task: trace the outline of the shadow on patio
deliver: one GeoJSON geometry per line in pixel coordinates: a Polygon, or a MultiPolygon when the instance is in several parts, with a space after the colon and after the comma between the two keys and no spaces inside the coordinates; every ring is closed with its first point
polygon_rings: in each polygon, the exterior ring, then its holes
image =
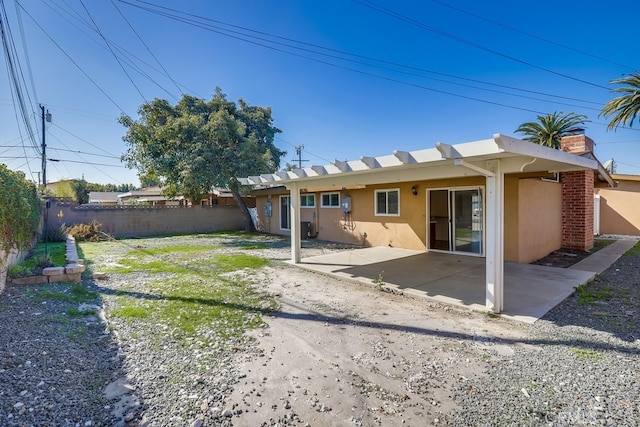
{"type": "MultiPolygon", "coordinates": [[[[486,311],[485,258],[442,253],[436,253],[386,247],[372,247],[305,258],[297,266],[318,272],[371,285],[383,282],[385,286],[415,296],[455,305],[464,306],[480,311],[486,311]]],[[[504,305],[503,316],[530,323],[536,321],[573,292],[575,288],[594,277],[594,272],[507,262],[504,267],[504,305]]]]}

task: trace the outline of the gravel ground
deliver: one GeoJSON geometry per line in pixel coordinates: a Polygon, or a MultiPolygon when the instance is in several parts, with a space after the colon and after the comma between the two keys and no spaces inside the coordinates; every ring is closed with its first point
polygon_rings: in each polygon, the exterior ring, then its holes
{"type": "Polygon", "coordinates": [[[450,425],[551,425],[566,426],[583,425],[640,426],[640,254],[623,256],[589,286],[584,295],[575,293],[553,309],[543,318],[530,327],[525,343],[530,345],[519,347],[512,358],[492,361],[483,380],[464,384],[457,388],[456,400],[461,408],[450,417],[450,425]]]}
{"type": "MultiPolygon", "coordinates": [[[[70,316],[68,310],[81,308],[76,304],[39,298],[40,286],[8,286],[0,297],[0,426],[156,426],[395,425],[510,426],[640,425],[640,254],[625,255],[582,293],[571,296],[531,327],[436,304],[420,302],[375,290],[366,290],[367,312],[353,314],[339,304],[351,296],[355,301],[349,310],[357,310],[360,289],[283,266],[277,285],[290,292],[280,296],[283,304],[301,308],[305,303],[319,322],[305,322],[305,326],[328,329],[327,340],[316,343],[318,355],[328,346],[345,362],[334,362],[298,390],[299,384],[275,384],[273,358],[284,372],[293,370],[294,344],[288,343],[289,356],[276,346],[284,341],[277,333],[289,316],[267,318],[268,330],[207,347],[196,341],[184,346],[162,338],[162,326],[146,327],[109,318],[108,313],[115,300],[110,296],[145,277],[137,274],[113,275],[107,281],[84,280],[85,287],[101,292],[101,298],[87,303],[99,305],[96,315],[70,316]],[[337,354],[355,346],[356,334],[377,330],[374,316],[391,318],[393,308],[409,304],[418,314],[405,322],[439,322],[435,338],[419,334],[420,328],[392,327],[380,332],[378,338],[365,337],[371,344],[369,352],[357,351],[342,359],[337,354]],[[365,414],[337,419],[339,402],[350,398],[348,394],[340,395],[342,388],[361,388],[357,395],[365,414]],[[305,300],[289,301],[297,295],[311,296],[319,280],[323,280],[321,296],[326,294],[327,302],[305,300]],[[297,395],[312,395],[313,411],[306,413],[297,395]],[[390,381],[386,389],[370,382],[374,371],[390,381]],[[262,415],[254,402],[262,400],[274,416],[262,415]],[[279,408],[263,394],[269,387],[276,392],[279,408]],[[404,393],[392,393],[394,380],[403,385],[404,393]],[[313,391],[311,382],[323,382],[325,389],[313,391]],[[338,315],[347,320],[329,324],[338,315]],[[329,394],[338,395],[329,404],[329,394]]],[[[256,253],[277,260],[289,259],[288,245],[279,242],[256,253]]],[[[341,249],[306,242],[303,256],[341,249]]],[[[46,289],[68,291],[69,285],[55,284],[46,289]]],[[[297,343],[302,347],[311,345],[309,340],[297,343]]]]}

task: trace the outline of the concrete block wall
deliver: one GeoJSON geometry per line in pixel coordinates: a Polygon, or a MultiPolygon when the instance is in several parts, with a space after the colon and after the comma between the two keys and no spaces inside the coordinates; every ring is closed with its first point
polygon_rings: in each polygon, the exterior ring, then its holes
{"type": "Polygon", "coordinates": [[[77,224],[90,224],[95,218],[102,226],[102,231],[114,237],[135,237],[168,234],[181,234],[243,229],[244,225],[242,214],[237,206],[145,207],[95,207],[85,208],[52,200],[48,215],[48,227],[71,226],[77,224]]]}

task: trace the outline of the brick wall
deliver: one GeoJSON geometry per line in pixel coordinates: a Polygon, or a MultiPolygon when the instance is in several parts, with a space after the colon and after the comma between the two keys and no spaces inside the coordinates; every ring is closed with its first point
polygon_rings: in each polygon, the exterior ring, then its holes
{"type": "MultiPolygon", "coordinates": [[[[585,251],[592,249],[594,242],[594,170],[566,172],[561,174],[562,192],[562,247],[585,251]]],[[[560,150],[573,154],[579,155],[587,153],[593,153],[595,144],[592,139],[583,134],[562,137],[560,150]]]]}
{"type": "Polygon", "coordinates": [[[563,201],[562,206],[562,247],[585,251],[593,248],[594,240],[593,232],[594,228],[594,205],[593,201],[594,195],[594,172],[590,170],[583,171],[565,172],[561,174],[562,192],[563,201]]]}

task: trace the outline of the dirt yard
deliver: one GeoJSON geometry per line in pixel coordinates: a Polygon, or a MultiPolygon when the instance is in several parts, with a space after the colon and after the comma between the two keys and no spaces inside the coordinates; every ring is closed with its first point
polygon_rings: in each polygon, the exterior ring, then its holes
{"type": "Polygon", "coordinates": [[[266,318],[269,327],[253,332],[259,343],[258,358],[247,358],[240,368],[244,376],[227,402],[233,404],[233,411],[241,410],[241,415],[233,421],[239,425],[271,425],[276,422],[287,425],[337,426],[352,425],[428,425],[442,423],[444,415],[455,408],[451,387],[483,374],[486,362],[495,357],[508,357],[514,353],[513,348],[525,332],[526,326],[458,308],[393,294],[381,289],[338,280],[289,266],[261,270],[257,279],[278,297],[282,308],[266,318]]]}

